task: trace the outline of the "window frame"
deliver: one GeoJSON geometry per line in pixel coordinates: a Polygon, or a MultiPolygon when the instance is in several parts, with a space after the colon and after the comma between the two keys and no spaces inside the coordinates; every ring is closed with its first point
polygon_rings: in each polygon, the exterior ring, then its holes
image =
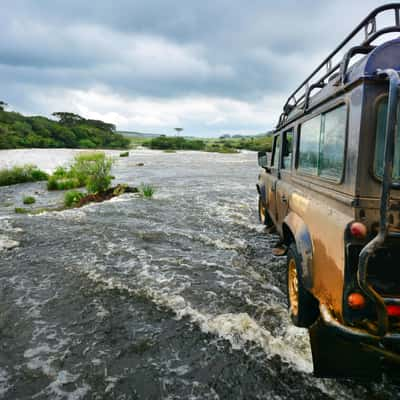
{"type": "Polygon", "coordinates": [[[344,178],[346,169],[347,157],[348,134],[349,114],[349,107],[348,102],[342,98],[325,108],[317,112],[312,113],[309,117],[303,120],[298,124],[297,131],[296,151],[295,164],[296,173],[301,176],[316,178],[319,180],[324,181],[331,184],[338,185],[342,185],[344,178]],[[315,117],[320,116],[320,128],[319,151],[320,153],[321,135],[321,130],[323,118],[322,119],[323,114],[326,114],[341,106],[345,106],[345,132],[344,136],[343,157],[343,165],[342,170],[340,175],[337,179],[319,175],[320,174],[313,174],[309,173],[305,170],[301,169],[299,165],[300,161],[300,149],[302,130],[302,125],[315,117]]]}

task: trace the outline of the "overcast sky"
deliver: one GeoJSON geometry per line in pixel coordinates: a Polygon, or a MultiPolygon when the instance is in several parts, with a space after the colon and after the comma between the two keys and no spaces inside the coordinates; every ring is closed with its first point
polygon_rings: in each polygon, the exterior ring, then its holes
{"type": "Polygon", "coordinates": [[[185,135],[204,136],[218,136],[224,133],[256,133],[268,131],[275,125],[285,98],[364,16],[377,6],[386,3],[378,0],[298,1],[171,0],[99,0],[93,1],[71,0],[15,0],[0,2],[0,99],[10,104],[10,109],[26,114],[50,115],[55,111],[73,111],[85,117],[100,119],[117,124],[118,129],[173,134],[173,127],[183,127],[185,135]]]}

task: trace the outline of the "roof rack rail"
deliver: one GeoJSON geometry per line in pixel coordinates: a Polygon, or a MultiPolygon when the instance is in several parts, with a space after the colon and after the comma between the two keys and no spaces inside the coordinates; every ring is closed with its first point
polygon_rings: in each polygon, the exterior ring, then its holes
{"type": "Polygon", "coordinates": [[[305,112],[308,108],[311,91],[317,88],[323,88],[326,84],[326,80],[330,78],[333,79],[332,75],[338,71],[338,79],[337,84],[346,84],[346,75],[349,64],[352,57],[357,54],[367,54],[376,47],[370,44],[380,36],[389,33],[400,32],[400,3],[391,3],[377,8],[370,13],[321,63],[295,90],[289,97],[284,106],[277,125],[277,129],[287,121],[290,112],[301,105],[305,112]],[[351,40],[364,30],[364,39],[360,45],[349,47],[343,57],[341,61],[332,66],[333,58],[342,50],[344,50],[351,40]],[[377,27],[377,16],[389,10],[393,10],[394,24],[388,25],[378,30],[377,27]],[[326,72],[322,73],[325,66],[326,72]]]}

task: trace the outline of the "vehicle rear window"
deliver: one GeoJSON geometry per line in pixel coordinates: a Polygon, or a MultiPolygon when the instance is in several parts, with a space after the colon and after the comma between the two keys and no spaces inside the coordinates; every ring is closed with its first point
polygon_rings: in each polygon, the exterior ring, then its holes
{"type": "Polygon", "coordinates": [[[341,179],[344,165],[344,155],[346,132],[346,106],[342,105],[332,110],[317,116],[309,120],[302,124],[301,129],[299,152],[299,168],[307,173],[338,181],[341,179]]]}
{"type": "MultiPolygon", "coordinates": [[[[374,170],[376,176],[382,178],[383,174],[384,166],[384,151],[386,131],[387,103],[387,97],[379,103],[377,114],[376,141],[375,149],[374,170]]],[[[400,180],[400,127],[398,123],[397,126],[395,141],[395,152],[393,168],[393,176],[392,174],[394,180],[400,180]]]]}

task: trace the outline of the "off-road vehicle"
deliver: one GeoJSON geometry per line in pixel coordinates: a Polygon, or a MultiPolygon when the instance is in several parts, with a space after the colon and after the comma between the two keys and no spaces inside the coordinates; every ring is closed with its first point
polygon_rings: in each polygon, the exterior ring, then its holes
{"type": "Polygon", "coordinates": [[[398,117],[400,56],[400,38],[392,38],[400,33],[400,3],[378,7],[364,19],[288,98],[274,133],[272,153],[260,152],[257,157],[261,170],[257,186],[259,198],[259,214],[262,224],[275,228],[281,237],[287,258],[288,303],[292,321],[296,326],[309,328],[314,365],[314,373],[318,376],[381,376],[382,371],[400,378],[400,121],[398,117]]]}

